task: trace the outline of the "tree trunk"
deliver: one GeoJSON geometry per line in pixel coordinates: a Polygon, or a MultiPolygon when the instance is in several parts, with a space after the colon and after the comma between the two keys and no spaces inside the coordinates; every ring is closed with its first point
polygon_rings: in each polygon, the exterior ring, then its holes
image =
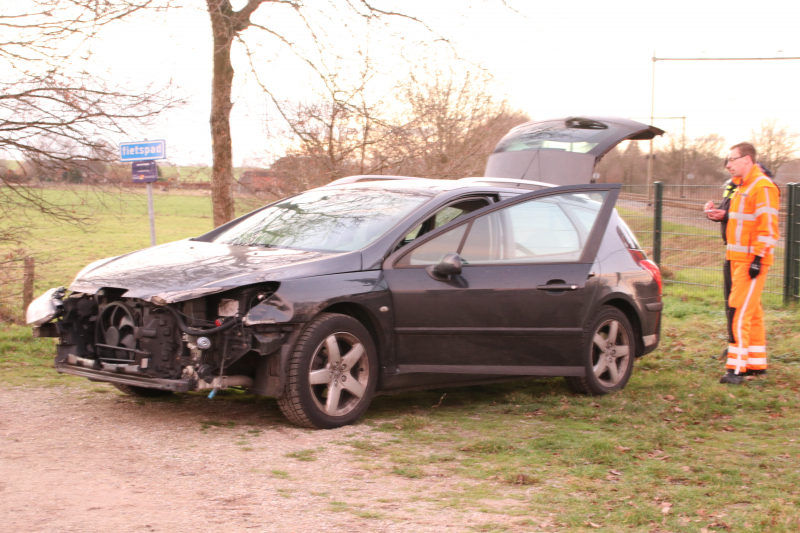
{"type": "Polygon", "coordinates": [[[232,144],[230,122],[232,85],[234,73],[231,60],[231,48],[236,29],[234,28],[233,11],[228,0],[207,0],[208,10],[210,15],[214,42],[213,59],[212,100],[210,121],[212,137],[213,168],[212,183],[213,224],[217,227],[235,219],[235,209],[233,195],[233,177],[232,144]]]}

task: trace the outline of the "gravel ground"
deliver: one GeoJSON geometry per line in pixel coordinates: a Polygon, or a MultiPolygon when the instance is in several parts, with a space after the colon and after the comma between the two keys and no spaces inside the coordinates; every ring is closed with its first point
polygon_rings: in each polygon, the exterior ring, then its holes
{"type": "Polygon", "coordinates": [[[489,524],[505,524],[509,531],[530,530],[506,512],[524,502],[517,500],[490,500],[482,510],[446,508],[428,500],[438,493],[457,491],[470,481],[449,477],[410,479],[388,473],[389,468],[368,469],[350,446],[333,444],[347,440],[388,438],[365,424],[325,431],[312,431],[293,427],[283,420],[275,402],[251,403],[212,401],[194,396],[178,402],[135,401],[104,385],[91,390],[75,388],[0,389],[0,514],[5,531],[44,532],[179,532],[254,531],[277,532],[340,531],[417,532],[463,531],[489,524]],[[315,461],[303,461],[287,457],[287,453],[317,449],[315,461]],[[504,506],[503,513],[485,510],[504,506]],[[225,424],[221,426],[208,425],[208,420],[225,424]]]}

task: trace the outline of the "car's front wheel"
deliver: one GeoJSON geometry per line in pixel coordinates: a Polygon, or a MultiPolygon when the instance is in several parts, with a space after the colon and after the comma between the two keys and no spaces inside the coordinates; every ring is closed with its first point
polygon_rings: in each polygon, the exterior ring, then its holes
{"type": "Polygon", "coordinates": [[[585,377],[568,377],[567,382],[571,389],[580,393],[596,395],[603,395],[624,388],[632,373],[635,357],[635,342],[633,330],[627,317],[616,307],[604,306],[599,309],[586,331],[587,335],[584,351],[586,373],[585,377]]]}
{"type": "Polygon", "coordinates": [[[328,429],[351,424],[360,418],[368,407],[374,395],[378,376],[378,366],[376,352],[371,336],[362,324],[349,316],[330,313],[323,313],[307,325],[291,356],[285,390],[278,403],[284,415],[295,424],[311,428],[328,429]]]}

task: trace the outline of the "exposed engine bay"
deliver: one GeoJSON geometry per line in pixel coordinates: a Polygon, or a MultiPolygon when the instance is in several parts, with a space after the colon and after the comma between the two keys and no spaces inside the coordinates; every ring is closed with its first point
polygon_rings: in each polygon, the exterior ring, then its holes
{"type": "Polygon", "coordinates": [[[159,302],[157,297],[147,300],[123,297],[127,289],[104,288],[93,294],[74,292],[61,301],[60,319],[40,326],[39,336],[60,337],[55,362],[58,371],[129,387],[179,392],[244,387],[258,394],[279,396],[283,387],[280,357],[276,356],[295,330],[295,325],[248,322],[245,318],[251,310],[266,302],[277,291],[278,283],[262,283],[175,303],[159,302]]]}

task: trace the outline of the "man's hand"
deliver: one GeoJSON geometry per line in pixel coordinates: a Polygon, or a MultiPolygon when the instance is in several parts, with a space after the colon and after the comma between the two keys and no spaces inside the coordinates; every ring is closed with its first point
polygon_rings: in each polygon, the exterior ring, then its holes
{"type": "Polygon", "coordinates": [[[709,219],[713,221],[720,221],[724,219],[725,214],[725,210],[719,209],[715,209],[715,205],[713,201],[709,200],[704,206],[704,211],[709,219]]]}
{"type": "Polygon", "coordinates": [[[761,256],[756,256],[751,264],[749,268],[749,275],[751,279],[755,279],[760,273],[761,261],[761,256]]]}

